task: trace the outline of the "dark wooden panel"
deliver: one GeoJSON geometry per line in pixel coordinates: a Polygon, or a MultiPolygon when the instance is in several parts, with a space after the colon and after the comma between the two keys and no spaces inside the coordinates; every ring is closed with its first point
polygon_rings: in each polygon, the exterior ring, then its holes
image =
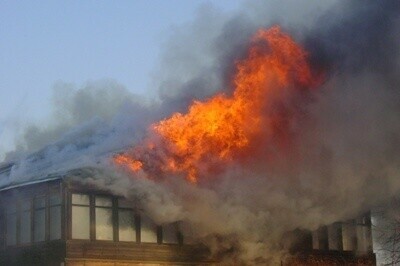
{"type": "Polygon", "coordinates": [[[23,266],[50,265],[48,266],[55,265],[60,266],[60,263],[64,261],[65,255],[65,242],[61,241],[52,241],[52,242],[36,244],[35,245],[20,247],[10,247],[0,252],[0,265],[18,266],[25,265],[23,266]]]}
{"type": "Polygon", "coordinates": [[[169,245],[128,243],[108,242],[95,242],[71,240],[67,241],[66,252],[66,258],[97,259],[127,260],[148,262],[152,261],[165,262],[195,262],[208,261],[208,251],[205,247],[186,245],[169,245]]]}
{"type": "Polygon", "coordinates": [[[150,262],[146,263],[130,261],[120,261],[122,260],[116,261],[107,260],[89,259],[67,259],[65,263],[65,266],[146,266],[190,266],[216,266],[221,264],[216,263],[212,263],[204,262],[198,263],[176,262],[171,263],[159,262],[150,262]]]}
{"type": "Polygon", "coordinates": [[[358,265],[367,266],[376,266],[376,259],[375,254],[372,253],[368,255],[362,256],[356,256],[353,252],[341,251],[315,251],[307,254],[298,254],[295,256],[282,263],[282,265],[293,266],[321,266],[319,265],[330,266],[342,265],[353,266],[360,266],[358,265]]]}

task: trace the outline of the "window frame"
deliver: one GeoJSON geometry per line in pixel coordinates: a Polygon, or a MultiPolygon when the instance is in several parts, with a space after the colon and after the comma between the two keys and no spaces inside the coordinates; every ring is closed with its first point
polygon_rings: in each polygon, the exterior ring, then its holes
{"type": "Polygon", "coordinates": [[[121,197],[117,197],[115,198],[116,206],[115,210],[116,216],[116,224],[115,228],[117,237],[116,241],[124,243],[140,243],[140,237],[141,239],[140,231],[141,233],[140,222],[140,217],[137,212],[133,206],[131,207],[120,206],[119,202],[126,199],[121,197]],[[135,236],[135,240],[133,241],[120,240],[120,223],[119,219],[120,211],[132,211],[133,213],[135,236]]]}
{"type": "Polygon", "coordinates": [[[9,200],[5,203],[9,203],[4,208],[4,245],[6,248],[11,247],[19,246],[19,203],[17,202],[13,202],[13,200],[9,200]],[[8,221],[10,213],[12,214],[15,215],[15,231],[14,233],[15,241],[12,245],[8,243],[9,240],[8,221]],[[7,207],[10,203],[15,204],[15,211],[11,212],[9,212],[8,208],[7,207]]]}
{"type": "Polygon", "coordinates": [[[28,246],[33,244],[33,229],[32,225],[33,217],[33,199],[31,198],[22,198],[18,201],[17,206],[17,246],[28,246]],[[22,242],[22,222],[23,214],[25,213],[29,213],[30,215],[29,222],[29,226],[30,232],[28,233],[29,237],[29,241],[25,242],[22,242]],[[27,209],[23,209],[23,203],[28,203],[28,207],[27,209]]]}
{"type": "Polygon", "coordinates": [[[165,243],[162,238],[163,231],[162,226],[155,224],[156,228],[157,242],[141,242],[141,232],[142,228],[141,223],[142,212],[133,206],[131,207],[119,207],[119,200],[123,200],[124,198],[119,196],[91,190],[73,189],[69,189],[67,199],[68,211],[68,215],[66,216],[68,229],[67,232],[67,240],[87,242],[106,242],[110,243],[117,242],[128,244],[158,245],[183,245],[183,236],[179,229],[179,223],[177,222],[178,227],[177,230],[177,243],[165,243]],[[90,236],[89,239],[76,239],[72,238],[72,205],[77,206],[76,204],[72,204],[72,194],[81,194],[89,196],[90,232],[90,236]],[[113,234],[113,240],[104,240],[96,239],[96,208],[112,208],[113,234]],[[119,235],[119,210],[129,210],[134,212],[134,220],[136,239],[135,241],[121,241],[119,235]],[[95,201],[97,197],[104,197],[111,198],[112,206],[108,207],[96,206],[95,201]]]}
{"type": "Polygon", "coordinates": [[[92,222],[92,207],[91,209],[92,203],[92,198],[91,196],[84,193],[78,192],[72,192],[68,194],[69,212],[68,219],[69,227],[69,231],[68,238],[72,240],[87,241],[91,241],[93,237],[92,222]],[[72,226],[73,222],[73,214],[72,210],[74,206],[79,207],[85,207],[89,208],[89,238],[87,239],[77,239],[73,238],[72,234],[73,234],[72,226]],[[72,198],[74,194],[85,195],[89,197],[89,201],[87,205],[83,204],[73,204],[72,202],[72,198]]]}
{"type": "Polygon", "coordinates": [[[183,236],[180,229],[180,223],[178,222],[173,222],[173,223],[162,225],[164,226],[160,226],[162,231],[162,244],[165,245],[182,245],[183,243],[183,236]],[[174,234],[175,233],[176,242],[166,242],[164,238],[166,228],[168,228],[165,226],[171,226],[175,230],[174,234]]]}
{"type": "MultiPolygon", "coordinates": [[[[105,194],[105,193],[81,190],[70,189],[67,194],[67,200],[68,198],[67,205],[68,213],[66,217],[67,221],[67,238],[68,240],[88,242],[95,241],[102,242],[117,242],[117,233],[115,227],[116,222],[115,207],[115,197],[109,194],[105,194]],[[112,203],[112,207],[103,207],[106,208],[111,208],[112,212],[113,240],[100,240],[96,239],[96,233],[95,208],[96,210],[95,201],[95,196],[100,197],[107,197],[111,198],[112,203]],[[82,206],[89,207],[89,239],[74,239],[72,236],[72,206],[82,206]],[[72,194],[79,194],[89,196],[89,205],[72,204],[72,194]]],[[[103,208],[102,206],[98,208],[103,208]]]]}
{"type": "Polygon", "coordinates": [[[56,181],[51,181],[33,185],[19,187],[4,191],[0,193],[1,207],[1,221],[2,228],[0,229],[1,237],[1,248],[5,249],[32,246],[43,244],[43,243],[53,241],[61,241],[65,239],[64,225],[65,217],[65,209],[63,206],[65,203],[65,189],[62,180],[54,180],[56,181]],[[61,209],[60,210],[61,234],[60,238],[51,240],[49,237],[49,196],[56,193],[59,194],[61,202],[60,205],[61,209]],[[16,204],[16,216],[16,239],[15,244],[8,244],[7,226],[8,214],[7,207],[11,202],[16,204]],[[38,210],[44,210],[44,223],[45,235],[44,240],[39,241],[35,241],[35,212],[38,210]],[[23,213],[29,212],[30,216],[29,227],[30,225],[29,237],[29,241],[23,243],[21,236],[23,213]],[[35,200],[38,198],[44,198],[45,206],[39,208],[35,208],[35,200]],[[29,209],[22,210],[22,203],[29,205],[29,209]]]}
{"type": "Polygon", "coordinates": [[[65,239],[64,226],[65,228],[64,222],[65,218],[64,205],[64,198],[65,200],[63,188],[59,194],[52,190],[48,191],[46,199],[46,241],[54,241],[61,240],[65,239]],[[51,225],[52,224],[51,217],[51,209],[57,207],[61,208],[60,209],[60,238],[51,239],[51,225]],[[51,197],[58,194],[60,198],[60,202],[56,204],[51,203],[51,197]]]}
{"type": "Polygon", "coordinates": [[[94,239],[95,241],[99,241],[116,242],[115,227],[119,228],[118,227],[118,224],[115,223],[115,218],[116,220],[115,213],[115,208],[114,197],[109,195],[93,195],[93,205],[94,213],[93,217],[94,223],[94,239]],[[111,227],[112,234],[112,238],[111,240],[103,239],[97,239],[97,231],[96,210],[99,209],[111,210],[111,223],[112,229],[111,227]],[[100,197],[109,198],[111,202],[111,206],[104,206],[96,205],[96,198],[102,198],[100,197]]]}
{"type": "Polygon", "coordinates": [[[47,198],[47,194],[44,195],[42,194],[38,195],[35,195],[32,200],[33,204],[32,224],[32,242],[33,244],[42,243],[47,241],[47,231],[48,225],[47,221],[48,213],[47,215],[48,209],[47,198]],[[38,210],[44,210],[44,216],[45,214],[44,221],[44,240],[42,241],[35,241],[35,226],[34,224],[36,216],[36,211],[38,210]],[[39,198],[44,198],[44,203],[45,201],[44,207],[36,208],[35,205],[35,200],[39,198]]]}
{"type": "Polygon", "coordinates": [[[162,228],[153,221],[147,215],[143,214],[141,214],[140,217],[140,224],[139,228],[140,228],[139,232],[140,236],[140,242],[138,243],[145,244],[163,244],[162,241],[162,228]],[[155,234],[156,240],[155,242],[144,242],[142,239],[142,233],[144,217],[154,225],[154,229],[153,233],[155,234]]]}

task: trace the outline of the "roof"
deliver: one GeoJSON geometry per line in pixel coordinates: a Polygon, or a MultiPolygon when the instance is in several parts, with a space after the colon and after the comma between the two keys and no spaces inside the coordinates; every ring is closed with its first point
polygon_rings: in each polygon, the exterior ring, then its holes
{"type": "Polygon", "coordinates": [[[51,153],[46,155],[46,148],[31,154],[18,161],[12,161],[0,163],[0,191],[6,190],[12,188],[49,181],[50,180],[63,179],[67,176],[82,178],[91,177],[95,176],[95,172],[99,173],[107,171],[101,165],[102,160],[109,157],[119,151],[108,151],[96,156],[96,159],[91,160],[87,160],[87,155],[83,154],[83,156],[75,156],[69,155],[57,158],[58,157],[51,153]]]}
{"type": "Polygon", "coordinates": [[[95,176],[95,172],[102,171],[102,170],[90,167],[71,169],[67,171],[62,171],[45,174],[41,175],[33,176],[28,176],[21,178],[13,178],[9,176],[11,171],[12,165],[6,168],[0,166],[0,191],[4,191],[15,188],[36,184],[47,182],[55,180],[64,179],[73,177],[82,179],[95,176]]]}
{"type": "Polygon", "coordinates": [[[0,164],[0,175],[5,174],[9,174],[9,171],[10,173],[12,167],[14,164],[14,162],[8,162],[0,164]]]}
{"type": "Polygon", "coordinates": [[[2,188],[0,188],[0,192],[12,189],[26,186],[36,184],[47,182],[55,180],[62,179],[62,176],[57,176],[59,177],[55,177],[43,179],[28,182],[12,185],[6,186],[2,188]]]}

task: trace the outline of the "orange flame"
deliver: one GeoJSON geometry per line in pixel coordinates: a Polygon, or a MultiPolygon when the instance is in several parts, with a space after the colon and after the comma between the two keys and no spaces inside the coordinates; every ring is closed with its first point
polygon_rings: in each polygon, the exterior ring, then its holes
{"type": "Polygon", "coordinates": [[[169,118],[156,123],[151,126],[152,135],[156,135],[159,141],[149,140],[145,141],[154,145],[139,145],[129,152],[115,157],[114,162],[119,165],[124,165],[133,171],[144,170],[151,176],[169,173],[183,173],[190,182],[197,183],[200,172],[205,170],[209,172],[232,160],[249,157],[265,145],[273,145],[282,149],[291,145],[291,133],[292,121],[297,109],[296,103],[291,99],[317,85],[318,81],[312,74],[307,61],[307,53],[287,35],[282,32],[277,25],[268,30],[262,29],[258,31],[252,39],[247,58],[236,63],[236,73],[233,80],[234,90],[233,95],[218,94],[204,102],[194,101],[186,114],[176,113],[169,118]]]}
{"type": "Polygon", "coordinates": [[[141,169],[143,165],[144,164],[140,161],[136,160],[124,155],[119,154],[119,155],[114,156],[114,162],[121,165],[125,165],[131,170],[135,172],[141,169]]]}

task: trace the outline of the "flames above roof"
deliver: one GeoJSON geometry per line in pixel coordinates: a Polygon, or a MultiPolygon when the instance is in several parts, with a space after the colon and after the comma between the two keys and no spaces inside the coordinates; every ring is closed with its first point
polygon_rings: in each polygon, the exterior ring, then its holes
{"type": "Polygon", "coordinates": [[[114,159],[115,163],[124,166],[134,172],[144,171],[149,178],[158,178],[172,174],[183,174],[189,182],[196,183],[202,178],[210,178],[218,172],[222,171],[229,164],[236,161],[242,163],[249,160],[271,162],[277,154],[294,154],[296,149],[296,134],[294,130],[294,125],[302,114],[304,119],[302,111],[307,103],[306,99],[310,97],[314,88],[322,82],[322,74],[314,74],[308,62],[307,52],[288,35],[282,31],[278,25],[268,29],[260,29],[251,39],[246,58],[236,62],[236,72],[232,80],[233,88],[233,95],[218,94],[204,101],[194,101],[186,113],[175,113],[169,118],[162,120],[151,125],[148,136],[143,142],[124,154],[117,155],[114,159]]]}

